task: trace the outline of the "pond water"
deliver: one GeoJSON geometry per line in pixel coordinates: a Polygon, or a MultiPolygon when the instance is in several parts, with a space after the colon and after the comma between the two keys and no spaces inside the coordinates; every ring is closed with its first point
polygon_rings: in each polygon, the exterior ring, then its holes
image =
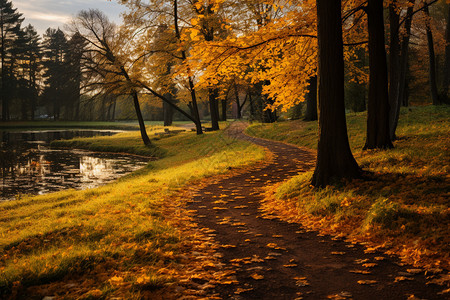
{"type": "Polygon", "coordinates": [[[51,149],[48,144],[53,140],[77,137],[91,137],[101,135],[112,135],[121,131],[103,130],[54,130],[32,131],[0,131],[0,200],[15,199],[20,198],[20,195],[27,194],[37,195],[71,188],[80,189],[86,189],[100,186],[145,166],[149,162],[148,158],[119,154],[98,153],[82,150],[67,150],[51,149]]]}

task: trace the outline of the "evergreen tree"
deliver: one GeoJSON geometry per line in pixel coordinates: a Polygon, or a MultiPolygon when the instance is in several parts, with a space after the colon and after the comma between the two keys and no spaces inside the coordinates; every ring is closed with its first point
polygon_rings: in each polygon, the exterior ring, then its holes
{"type": "Polygon", "coordinates": [[[49,28],[44,35],[44,43],[45,65],[46,69],[44,77],[46,86],[44,92],[44,97],[48,105],[52,108],[54,120],[59,120],[61,113],[61,107],[63,103],[63,99],[67,99],[68,94],[67,90],[68,82],[68,70],[66,62],[68,43],[65,34],[58,28],[57,30],[49,28]]]}
{"type": "Polygon", "coordinates": [[[68,42],[67,62],[68,74],[68,84],[67,89],[69,97],[67,98],[66,107],[66,116],[70,118],[75,120],[79,119],[80,103],[81,92],[82,70],[82,63],[83,55],[86,50],[86,42],[84,38],[77,32],[71,37],[71,38],[68,42]]]}
{"type": "Polygon", "coordinates": [[[2,120],[9,120],[10,116],[9,109],[9,103],[13,93],[13,85],[14,79],[11,74],[12,68],[11,50],[13,49],[13,44],[20,32],[20,27],[23,20],[22,14],[18,13],[16,8],[13,8],[12,3],[7,0],[0,0],[0,48],[1,70],[0,94],[2,109],[2,120]]]}
{"type": "Polygon", "coordinates": [[[40,38],[35,29],[30,23],[28,26],[23,29],[24,35],[24,39],[23,48],[21,54],[21,63],[20,68],[23,72],[22,77],[24,79],[25,85],[24,89],[22,103],[27,106],[31,120],[34,120],[39,92],[39,85],[38,81],[41,68],[42,57],[40,41],[40,38]]]}

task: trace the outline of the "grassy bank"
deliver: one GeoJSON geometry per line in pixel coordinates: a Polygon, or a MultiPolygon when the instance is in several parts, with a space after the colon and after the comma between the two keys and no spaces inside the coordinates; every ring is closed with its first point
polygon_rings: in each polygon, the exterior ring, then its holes
{"type": "MultiPolygon", "coordinates": [[[[145,168],[108,185],[99,188],[83,191],[72,190],[0,203],[0,298],[9,295],[13,297],[28,299],[41,299],[45,296],[53,296],[86,299],[101,299],[119,296],[125,299],[138,299],[158,292],[160,286],[169,287],[171,282],[177,282],[181,276],[190,270],[188,266],[193,260],[190,254],[194,248],[205,248],[203,244],[190,245],[189,240],[194,241],[195,228],[187,227],[185,212],[179,208],[175,195],[200,178],[226,172],[231,168],[250,164],[264,157],[264,151],[254,146],[226,138],[221,131],[197,136],[193,133],[185,133],[154,140],[155,146],[165,151],[164,158],[152,162],[145,168]]],[[[109,145],[117,150],[145,154],[145,148],[133,148],[140,135],[136,132],[116,136],[88,139],[79,139],[75,142],[67,141],[65,145],[81,145],[85,147],[109,145]]]]}
{"type": "Polygon", "coordinates": [[[100,136],[93,138],[76,138],[68,140],[57,140],[51,142],[51,146],[54,147],[79,148],[93,151],[106,152],[113,152],[117,153],[119,152],[128,153],[146,156],[159,157],[163,157],[167,151],[159,146],[158,140],[169,137],[171,135],[157,135],[166,129],[173,130],[177,130],[181,129],[177,127],[147,126],[147,133],[153,141],[152,146],[145,146],[142,141],[140,134],[134,132],[136,131],[119,133],[112,138],[109,136],[100,136]]]}
{"type": "MultiPolygon", "coordinates": [[[[49,129],[53,129],[57,128],[62,129],[68,128],[72,129],[76,128],[81,129],[104,129],[127,130],[137,130],[140,126],[135,122],[105,122],[71,121],[12,121],[8,122],[0,122],[0,129],[17,130],[26,130],[24,129],[32,130],[30,129],[36,130],[43,129],[41,130],[49,129]]],[[[146,124],[149,125],[155,125],[153,124],[146,124]]]]}
{"type": "MultiPolygon", "coordinates": [[[[296,220],[310,227],[330,234],[346,236],[361,241],[366,241],[383,247],[388,251],[398,254],[405,260],[418,266],[430,268],[450,268],[450,203],[449,199],[450,139],[450,110],[449,106],[431,107],[415,107],[402,110],[394,149],[383,151],[362,151],[365,137],[366,119],[365,113],[347,115],[349,137],[352,150],[360,166],[370,173],[368,180],[357,180],[319,190],[312,188],[309,183],[313,172],[297,176],[270,191],[264,208],[283,215],[287,218],[296,220]],[[284,211],[280,211],[279,207],[284,207],[284,211]]],[[[317,122],[290,121],[273,124],[255,124],[246,130],[252,135],[289,142],[294,144],[316,148],[317,140],[317,122]]]]}

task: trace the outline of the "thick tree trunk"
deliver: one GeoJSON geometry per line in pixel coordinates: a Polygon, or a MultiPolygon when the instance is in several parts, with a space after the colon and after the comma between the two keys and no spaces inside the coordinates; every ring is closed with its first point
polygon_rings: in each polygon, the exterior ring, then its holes
{"type": "Polygon", "coordinates": [[[395,130],[397,115],[397,111],[400,106],[399,98],[400,78],[400,68],[399,27],[400,17],[398,12],[396,8],[396,0],[390,4],[389,9],[390,35],[389,50],[389,97],[390,111],[389,122],[390,136],[391,140],[395,139],[395,130]]]}
{"type": "Polygon", "coordinates": [[[351,152],[348,140],[345,113],[344,90],[344,72],[343,49],[341,14],[341,1],[317,0],[318,30],[319,60],[319,136],[317,158],[316,166],[312,180],[312,185],[319,187],[323,187],[343,178],[355,178],[360,176],[361,172],[351,152]]]}
{"type": "Polygon", "coordinates": [[[304,121],[313,121],[317,120],[318,117],[317,112],[317,76],[314,76],[309,79],[310,84],[308,89],[308,93],[306,96],[306,109],[304,121]]]}
{"type": "Polygon", "coordinates": [[[221,120],[223,121],[226,121],[227,119],[227,100],[226,98],[222,100],[221,99],[222,112],[221,110],[222,114],[221,120]]]}
{"type": "Polygon", "coordinates": [[[370,71],[368,102],[367,135],[364,149],[373,149],[377,148],[382,149],[393,147],[390,136],[389,123],[389,115],[390,111],[389,107],[388,90],[388,78],[384,34],[383,11],[383,2],[378,0],[368,0],[368,21],[369,43],[369,65],[370,71]]]}
{"type": "Polygon", "coordinates": [[[149,145],[151,145],[151,142],[147,134],[145,126],[140,107],[138,96],[137,92],[133,92],[132,97],[133,95],[133,100],[137,117],[139,125],[141,136],[142,139],[144,144],[148,146],[149,145]]]}
{"type": "MultiPolygon", "coordinates": [[[[169,103],[163,102],[163,112],[164,126],[171,126],[173,122],[173,118],[174,112],[173,107],[168,104],[169,103]]],[[[172,96],[167,95],[166,97],[170,97],[172,96]]]]}
{"type": "Polygon", "coordinates": [[[434,44],[429,15],[428,7],[424,1],[424,12],[428,18],[426,26],[427,40],[428,44],[429,60],[429,76],[430,86],[432,101],[433,105],[438,105],[440,104],[438,92],[437,88],[436,71],[436,61],[434,49],[434,44]]]}
{"type": "Polygon", "coordinates": [[[447,4],[448,10],[447,15],[446,36],[445,58],[444,62],[443,83],[442,90],[443,100],[448,104],[450,104],[449,85],[450,87],[450,4],[447,4]]]}

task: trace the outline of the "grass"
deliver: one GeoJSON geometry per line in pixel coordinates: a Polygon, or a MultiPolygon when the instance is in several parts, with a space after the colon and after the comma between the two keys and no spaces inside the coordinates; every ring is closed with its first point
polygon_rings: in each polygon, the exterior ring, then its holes
{"type": "MultiPolygon", "coordinates": [[[[280,207],[285,207],[289,216],[313,228],[331,234],[343,235],[356,240],[374,243],[384,246],[388,251],[398,254],[406,261],[422,267],[433,268],[439,267],[448,269],[450,265],[450,205],[449,201],[450,141],[450,106],[429,106],[402,109],[397,133],[398,139],[394,144],[395,148],[383,151],[361,151],[364,144],[366,113],[347,114],[349,142],[355,157],[361,167],[370,173],[366,179],[340,183],[323,189],[315,189],[310,186],[312,171],[297,176],[275,188],[267,199],[265,206],[267,210],[275,211],[280,207]]],[[[246,131],[254,135],[283,141],[312,148],[317,148],[317,122],[288,121],[274,124],[254,124],[246,131]]]]}
{"type": "MultiPolygon", "coordinates": [[[[137,299],[175,279],[189,259],[185,257],[187,233],[180,228],[186,217],[179,208],[176,195],[194,182],[204,177],[227,172],[231,168],[245,166],[263,158],[265,152],[260,148],[225,137],[222,131],[197,136],[193,133],[185,133],[154,140],[155,149],[164,152],[164,158],[149,163],[147,167],[100,188],[82,191],[71,190],[0,203],[0,298],[10,295],[20,298],[26,295],[35,295],[37,299],[50,295],[67,296],[83,299],[98,299],[119,296],[128,299],[137,299]]],[[[129,132],[110,137],[79,139],[75,141],[64,141],[65,145],[91,147],[114,150],[148,155],[147,148],[135,145],[139,140],[139,132],[129,132]]]]}

